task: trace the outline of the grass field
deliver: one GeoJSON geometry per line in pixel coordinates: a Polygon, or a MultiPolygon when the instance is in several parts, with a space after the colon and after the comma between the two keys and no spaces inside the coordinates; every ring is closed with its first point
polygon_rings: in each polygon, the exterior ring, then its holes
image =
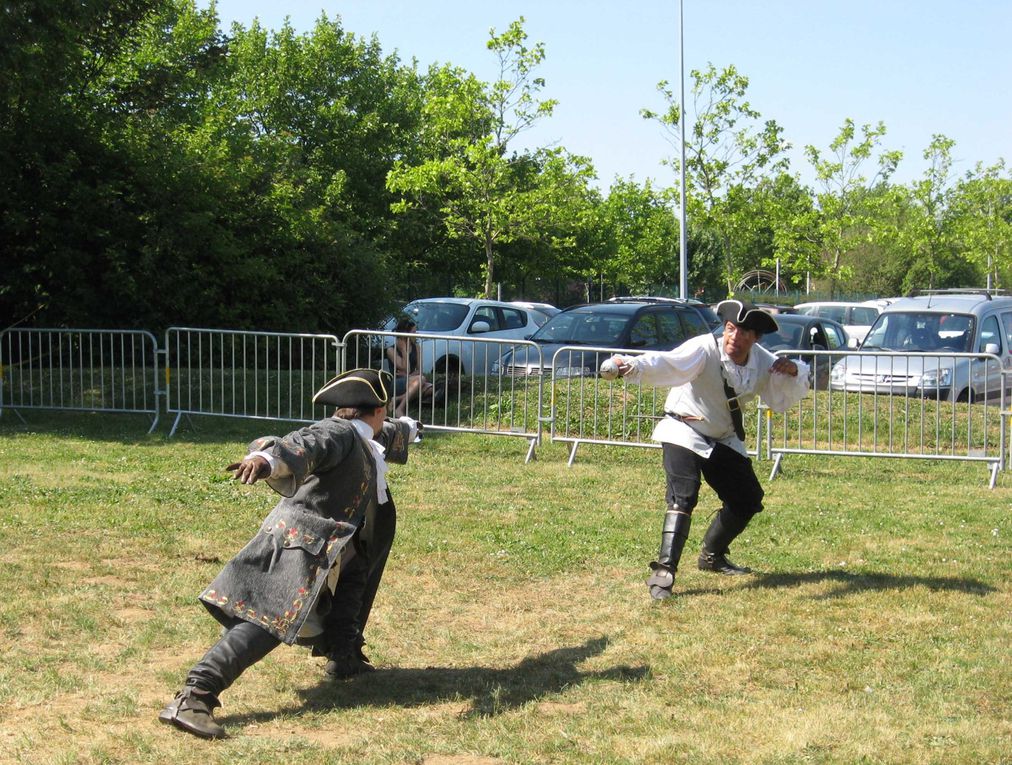
{"type": "Polygon", "coordinates": [[[1012,763],[1011,597],[1012,474],[1001,474],[993,491],[980,464],[792,456],[767,488],[766,507],[732,549],[732,559],[758,569],[751,577],[722,578],[694,570],[694,553],[717,501],[704,489],[673,600],[650,602],[643,583],[659,537],[664,483],[657,450],[585,446],[570,469],[564,447],[545,443],[527,466],[523,439],[430,434],[390,476],[399,510],[398,538],[366,637],[378,672],[338,683],[325,679],[321,662],[303,649],[282,646],[225,692],[219,717],[230,738],[207,743],[158,723],[156,716],[218,632],[195,596],[251,534],[275,501],[267,486],[239,487],[223,470],[254,436],[289,430],[283,423],[202,419],[170,441],[141,417],[32,414],[28,426],[7,415],[0,420],[0,762],[68,765],[72,763],[417,763],[421,765],[498,765],[502,763],[755,763],[791,765],[805,763],[1012,763]]]}

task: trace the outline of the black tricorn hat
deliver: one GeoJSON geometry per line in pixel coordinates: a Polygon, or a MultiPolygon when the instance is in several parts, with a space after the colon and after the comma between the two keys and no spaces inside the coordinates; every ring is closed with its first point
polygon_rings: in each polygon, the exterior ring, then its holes
{"type": "Polygon", "coordinates": [[[716,313],[723,322],[730,322],[740,327],[754,331],[761,335],[775,332],[779,329],[776,321],[771,314],[750,304],[734,299],[721,301],[716,307],[716,313]]]}
{"type": "Polygon", "coordinates": [[[325,384],[313,397],[313,404],[328,404],[339,408],[350,407],[366,409],[384,406],[389,402],[389,392],[392,387],[392,376],[386,371],[361,368],[349,370],[337,376],[325,384]]]}

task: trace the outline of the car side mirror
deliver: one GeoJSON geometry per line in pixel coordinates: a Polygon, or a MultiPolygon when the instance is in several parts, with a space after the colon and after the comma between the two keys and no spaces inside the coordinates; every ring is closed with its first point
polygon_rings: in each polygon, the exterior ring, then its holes
{"type": "Polygon", "coordinates": [[[486,321],[480,320],[474,322],[471,326],[469,331],[476,334],[479,333],[485,333],[491,331],[491,325],[486,321]]]}
{"type": "Polygon", "coordinates": [[[848,337],[847,342],[847,348],[854,349],[858,348],[859,344],[857,338],[852,337],[848,337]]]}
{"type": "Polygon", "coordinates": [[[1000,346],[996,343],[987,343],[984,347],[984,353],[989,354],[995,355],[999,355],[1000,351],[1000,346]]]}

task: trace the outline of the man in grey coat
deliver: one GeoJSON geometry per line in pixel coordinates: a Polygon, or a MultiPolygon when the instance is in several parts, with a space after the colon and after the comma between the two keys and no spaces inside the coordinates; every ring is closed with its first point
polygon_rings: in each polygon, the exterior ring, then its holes
{"type": "Polygon", "coordinates": [[[282,497],[255,535],[199,596],[203,604],[224,627],[222,637],[189,672],[184,687],[159,715],[160,720],[203,738],[218,738],[226,732],[212,717],[221,693],[247,669],[280,644],[327,645],[327,630],[336,628],[330,613],[340,586],[340,572],[356,555],[352,539],[366,517],[389,498],[386,484],[387,460],[406,462],[408,444],[414,439],[417,424],[408,419],[386,420],[386,408],[393,387],[388,373],[356,368],[332,379],[314,397],[314,402],[336,406],[336,415],[280,437],[269,436],[253,441],[242,461],[230,466],[236,480],[249,485],[263,479],[282,497]]]}

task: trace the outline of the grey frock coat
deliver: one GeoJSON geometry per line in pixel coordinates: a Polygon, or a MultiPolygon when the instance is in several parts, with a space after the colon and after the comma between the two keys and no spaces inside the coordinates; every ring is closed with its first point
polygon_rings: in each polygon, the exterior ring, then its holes
{"type": "MultiPolygon", "coordinates": [[[[374,457],[350,421],[334,417],[320,421],[281,437],[269,436],[251,442],[249,451],[266,451],[286,466],[291,475],[267,481],[283,497],[261,524],[258,532],[198,597],[214,617],[227,626],[237,617],[259,625],[287,644],[293,644],[322,591],[332,566],[338,565],[342,554],[377,498],[377,471],[374,457]]],[[[386,447],[385,459],[390,462],[406,462],[408,423],[387,420],[376,440],[386,447]]]]}

